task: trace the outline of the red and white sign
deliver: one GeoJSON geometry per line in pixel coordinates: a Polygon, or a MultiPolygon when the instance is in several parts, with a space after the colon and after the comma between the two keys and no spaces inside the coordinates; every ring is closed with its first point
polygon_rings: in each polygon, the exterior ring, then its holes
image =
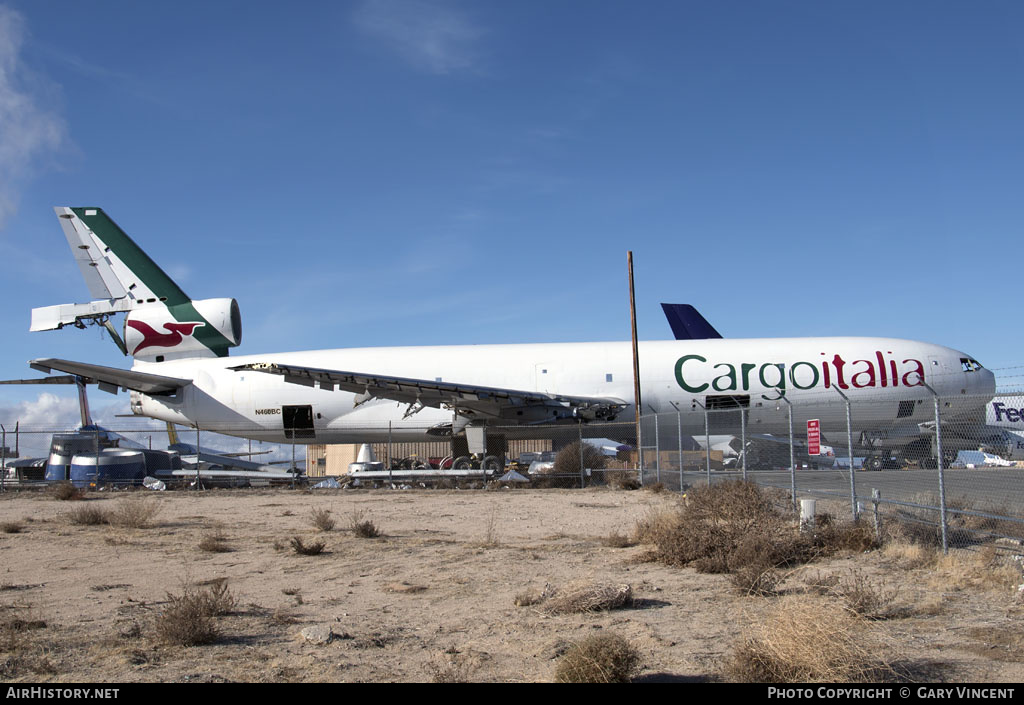
{"type": "Polygon", "coordinates": [[[820,437],[820,420],[815,419],[807,421],[807,434],[808,454],[812,456],[816,456],[821,454],[820,437]]]}

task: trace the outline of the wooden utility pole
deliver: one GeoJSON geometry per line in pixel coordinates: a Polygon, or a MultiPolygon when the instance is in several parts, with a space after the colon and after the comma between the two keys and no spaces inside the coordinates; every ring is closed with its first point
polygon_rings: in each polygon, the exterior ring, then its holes
{"type": "Polygon", "coordinates": [[[637,444],[637,453],[638,463],[641,454],[640,445],[640,431],[641,401],[637,330],[636,322],[633,269],[633,258],[632,251],[628,251],[628,265],[632,342],[635,409],[635,420],[637,444]]]}

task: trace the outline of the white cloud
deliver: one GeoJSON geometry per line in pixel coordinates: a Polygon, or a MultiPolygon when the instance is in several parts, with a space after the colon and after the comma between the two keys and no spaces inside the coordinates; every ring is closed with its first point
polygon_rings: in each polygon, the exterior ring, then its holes
{"type": "Polygon", "coordinates": [[[367,35],[383,41],[419,70],[435,74],[444,74],[478,70],[480,63],[478,40],[484,35],[484,30],[453,9],[428,0],[366,0],[355,13],[355,25],[367,35]]]}
{"type": "Polygon", "coordinates": [[[7,430],[12,430],[16,422],[21,424],[21,428],[57,430],[69,429],[78,425],[80,418],[77,397],[62,397],[49,392],[42,392],[36,401],[23,401],[11,406],[0,406],[0,416],[7,430]]]}
{"type": "Polygon", "coordinates": [[[65,140],[66,129],[63,118],[42,106],[39,96],[33,93],[42,80],[25,67],[20,57],[22,46],[27,35],[24,19],[18,12],[0,5],[0,228],[16,208],[21,187],[37,167],[40,159],[55,152],[65,140]]]}

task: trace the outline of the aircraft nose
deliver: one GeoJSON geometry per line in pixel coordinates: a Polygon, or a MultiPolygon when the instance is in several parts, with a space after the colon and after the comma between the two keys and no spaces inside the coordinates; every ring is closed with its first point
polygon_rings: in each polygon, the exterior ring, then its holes
{"type": "Polygon", "coordinates": [[[969,389],[970,393],[986,397],[991,397],[995,395],[996,387],[995,377],[994,373],[986,368],[982,368],[977,371],[978,375],[974,378],[973,389],[969,389]]]}

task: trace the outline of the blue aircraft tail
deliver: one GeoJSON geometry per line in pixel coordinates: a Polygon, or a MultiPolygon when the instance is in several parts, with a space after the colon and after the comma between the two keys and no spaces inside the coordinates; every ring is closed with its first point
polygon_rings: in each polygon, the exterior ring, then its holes
{"type": "Polygon", "coordinates": [[[719,339],[723,337],[692,305],[684,304],[674,304],[662,303],[661,305],[674,334],[676,340],[686,340],[719,339]]]}

